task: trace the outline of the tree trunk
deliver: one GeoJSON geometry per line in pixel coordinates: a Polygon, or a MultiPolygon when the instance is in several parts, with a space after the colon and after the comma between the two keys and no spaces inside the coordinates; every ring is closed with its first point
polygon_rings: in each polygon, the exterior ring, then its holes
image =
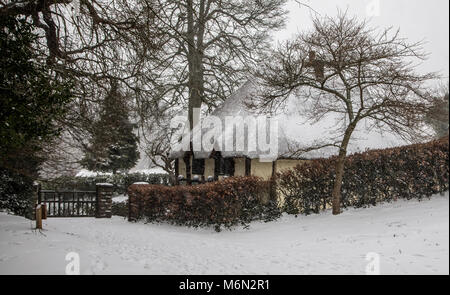
{"type": "Polygon", "coordinates": [[[355,128],[355,124],[351,124],[347,129],[344,136],[343,140],[341,144],[339,154],[335,168],[336,173],[335,180],[332,193],[332,211],[333,215],[337,215],[341,213],[341,190],[344,172],[345,162],[347,151],[348,144],[350,140],[352,133],[355,128]]]}
{"type": "Polygon", "coordinates": [[[335,180],[332,195],[332,206],[333,210],[332,211],[333,215],[337,215],[341,213],[340,205],[341,197],[341,189],[344,171],[346,152],[342,154],[342,156],[340,152],[337,162],[337,163],[335,168],[336,172],[335,180]]]}
{"type": "MultiPolygon", "coordinates": [[[[189,127],[192,130],[199,121],[200,111],[194,112],[195,109],[200,109],[202,105],[204,92],[204,82],[203,59],[203,37],[205,25],[202,17],[204,12],[204,1],[201,1],[199,11],[195,13],[193,2],[192,0],[186,0],[187,14],[187,32],[188,50],[187,54],[189,75],[188,82],[189,95],[188,110],[189,127]],[[195,22],[195,15],[199,14],[199,19],[195,22]]],[[[187,156],[185,156],[186,172],[186,176],[188,185],[191,185],[191,166],[187,156]]],[[[192,136],[190,139],[190,152],[185,153],[193,158],[193,147],[192,136]]]]}
{"type": "Polygon", "coordinates": [[[189,90],[189,99],[188,108],[190,129],[193,129],[195,124],[199,123],[199,116],[200,112],[194,114],[194,109],[200,109],[202,105],[203,89],[203,74],[201,56],[199,53],[194,51],[195,52],[190,53],[189,59],[191,60],[189,70],[190,71],[188,84],[189,90]]]}
{"type": "Polygon", "coordinates": [[[187,31],[188,51],[187,55],[188,63],[189,77],[188,82],[189,94],[188,113],[190,128],[194,128],[195,123],[197,123],[199,118],[194,118],[194,108],[201,108],[204,93],[203,60],[203,43],[204,25],[201,20],[196,23],[194,19],[195,14],[192,0],[187,0],[187,16],[188,24],[187,31]],[[198,28],[195,28],[197,24],[198,28]]]}

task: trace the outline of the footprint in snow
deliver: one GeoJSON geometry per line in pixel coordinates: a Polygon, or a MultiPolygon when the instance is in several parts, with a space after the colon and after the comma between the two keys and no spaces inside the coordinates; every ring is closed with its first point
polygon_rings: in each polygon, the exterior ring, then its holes
{"type": "Polygon", "coordinates": [[[413,256],[420,257],[426,257],[424,255],[420,254],[413,254],[413,256]]]}
{"type": "Polygon", "coordinates": [[[392,222],[385,224],[389,227],[401,227],[406,226],[406,224],[401,222],[392,222]]]}

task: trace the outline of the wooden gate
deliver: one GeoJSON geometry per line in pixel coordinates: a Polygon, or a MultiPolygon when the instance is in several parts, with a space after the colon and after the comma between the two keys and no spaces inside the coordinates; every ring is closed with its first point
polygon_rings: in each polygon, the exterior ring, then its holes
{"type": "Polygon", "coordinates": [[[97,195],[96,191],[61,191],[41,190],[39,193],[39,202],[45,204],[47,208],[47,217],[94,217],[96,212],[97,200],[97,195]]]}

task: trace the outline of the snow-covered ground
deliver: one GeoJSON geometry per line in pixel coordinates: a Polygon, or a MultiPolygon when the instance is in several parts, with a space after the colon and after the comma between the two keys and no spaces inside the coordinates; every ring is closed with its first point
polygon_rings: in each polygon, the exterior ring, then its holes
{"type": "Polygon", "coordinates": [[[157,224],[130,223],[119,217],[108,219],[80,218],[56,218],[45,220],[43,234],[31,230],[32,222],[23,218],[0,213],[0,274],[65,274],[66,254],[73,251],[79,253],[81,274],[364,274],[368,262],[366,258],[367,252],[379,253],[381,274],[449,274],[449,197],[447,192],[444,196],[434,196],[431,200],[417,201],[400,201],[366,209],[351,209],[338,216],[333,216],[328,212],[318,215],[296,217],[286,216],[275,222],[267,223],[253,223],[248,231],[242,228],[217,233],[210,229],[195,229],[157,224]]]}

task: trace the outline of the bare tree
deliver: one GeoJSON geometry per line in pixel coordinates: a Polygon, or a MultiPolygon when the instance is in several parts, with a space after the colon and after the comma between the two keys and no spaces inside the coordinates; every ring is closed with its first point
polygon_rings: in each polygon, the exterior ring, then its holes
{"type": "MultiPolygon", "coordinates": [[[[65,139],[59,143],[71,152],[66,155],[67,162],[72,158],[79,158],[79,150],[85,150],[87,143],[87,138],[92,131],[103,97],[110,91],[108,81],[117,79],[129,95],[125,98],[131,103],[136,114],[147,116],[145,106],[153,105],[154,89],[152,82],[153,76],[146,65],[150,56],[160,49],[160,42],[164,42],[161,31],[156,30],[154,11],[152,1],[122,0],[0,0],[0,15],[24,18],[34,26],[36,32],[41,36],[34,45],[42,62],[47,63],[55,73],[55,77],[62,76],[70,78],[74,83],[75,99],[70,102],[69,113],[58,122],[64,130],[65,139]]],[[[58,161],[52,156],[46,164],[51,167],[60,167],[65,155],[61,154],[58,161]]]]}
{"type": "Polygon", "coordinates": [[[260,52],[268,47],[269,31],[283,27],[285,12],[282,7],[287,0],[244,1],[238,0],[155,0],[153,7],[156,18],[155,22],[159,31],[167,37],[161,51],[153,57],[154,62],[149,67],[151,73],[157,73],[158,77],[151,77],[155,84],[156,93],[166,109],[184,103],[188,106],[190,124],[193,125],[193,109],[206,105],[211,110],[231,94],[247,75],[248,68],[254,64],[260,52]]]}
{"type": "Polygon", "coordinates": [[[433,101],[432,106],[427,114],[426,118],[426,122],[432,127],[435,133],[435,138],[440,138],[445,136],[449,134],[449,85],[447,81],[447,84],[442,84],[434,90],[434,97],[433,101]]]}
{"type": "Polygon", "coordinates": [[[48,179],[55,178],[59,176],[75,176],[81,167],[79,161],[83,155],[78,149],[74,148],[73,139],[65,134],[64,134],[50,141],[44,143],[42,152],[40,152],[40,156],[45,159],[44,163],[40,166],[39,173],[39,178],[44,179],[48,179]]]}
{"type": "MultiPolygon", "coordinates": [[[[149,81],[144,65],[148,58],[149,52],[157,51],[163,41],[159,36],[153,21],[155,19],[151,1],[101,0],[7,0],[0,2],[0,15],[6,15],[25,18],[32,24],[41,37],[37,41],[35,48],[45,62],[50,65],[57,74],[71,77],[75,83],[76,93],[79,99],[78,103],[95,102],[97,95],[97,91],[107,91],[108,80],[114,79],[119,81],[130,90],[150,89],[150,85],[144,85],[144,81],[149,81]]],[[[148,93],[143,90],[139,93],[148,93]]],[[[142,97],[136,94],[136,98],[142,97]]]]}
{"type": "Polygon", "coordinates": [[[247,1],[233,0],[138,0],[51,0],[8,0],[0,2],[0,15],[18,15],[26,17],[43,33],[37,48],[47,62],[52,64],[60,74],[73,76],[76,81],[77,98],[72,104],[72,113],[62,124],[77,144],[82,147],[100,102],[98,97],[103,97],[109,90],[106,82],[113,78],[129,89],[134,103],[136,113],[144,128],[146,120],[153,121],[154,117],[182,104],[188,107],[191,126],[193,122],[192,110],[204,105],[212,109],[234,91],[247,75],[247,70],[257,59],[258,53],[267,48],[270,30],[281,28],[284,23],[284,11],[282,7],[286,0],[247,1]]]}
{"type": "Polygon", "coordinates": [[[212,110],[236,90],[249,73],[249,69],[256,64],[261,53],[269,48],[269,32],[283,27],[285,13],[283,6],[287,0],[244,1],[238,0],[154,0],[152,8],[154,12],[157,31],[165,37],[160,51],[148,55],[149,61],[146,65],[149,81],[152,85],[152,94],[153,100],[141,105],[142,116],[151,115],[143,123],[143,133],[150,135],[144,137],[147,148],[147,154],[153,163],[173,173],[173,163],[168,157],[167,152],[170,148],[170,128],[158,128],[167,123],[172,114],[187,111],[189,126],[192,128],[198,118],[194,118],[193,110],[203,108],[207,112],[212,110]]]}
{"type": "MultiPolygon", "coordinates": [[[[100,67],[103,63],[102,59],[118,59],[117,48],[119,44],[123,46],[122,54],[126,54],[126,49],[146,47],[145,50],[155,49],[158,45],[155,41],[157,40],[152,22],[154,16],[148,2],[142,5],[140,1],[88,0],[6,0],[0,2],[0,16],[22,16],[30,20],[33,25],[44,34],[38,49],[47,57],[47,62],[54,64],[66,65],[84,61],[90,61],[100,67]]],[[[81,67],[73,71],[79,75],[96,75],[94,71],[84,71],[81,67]]]]}
{"type": "Polygon", "coordinates": [[[163,126],[155,124],[148,133],[150,136],[143,135],[145,136],[148,143],[145,148],[145,152],[151,162],[153,166],[161,168],[168,173],[173,180],[175,179],[174,160],[169,157],[170,149],[170,142],[172,134],[170,130],[169,126],[163,126]]]}
{"type": "Polygon", "coordinates": [[[256,74],[262,80],[267,92],[263,94],[256,105],[264,109],[275,109],[292,94],[302,100],[302,104],[310,106],[305,115],[318,121],[328,114],[333,113],[341,117],[339,151],[335,169],[336,175],[332,194],[333,214],[340,214],[341,187],[348,146],[357,125],[362,121],[369,122],[372,128],[392,131],[407,139],[416,140],[421,134],[420,129],[431,98],[426,87],[426,82],[437,77],[434,73],[422,74],[416,73],[417,62],[424,60],[426,56],[422,48],[422,42],[410,43],[390,28],[382,31],[371,29],[366,22],[348,17],[346,13],[339,12],[338,17],[313,17],[313,31],[298,34],[298,38],[282,45],[269,57],[256,74]]]}

